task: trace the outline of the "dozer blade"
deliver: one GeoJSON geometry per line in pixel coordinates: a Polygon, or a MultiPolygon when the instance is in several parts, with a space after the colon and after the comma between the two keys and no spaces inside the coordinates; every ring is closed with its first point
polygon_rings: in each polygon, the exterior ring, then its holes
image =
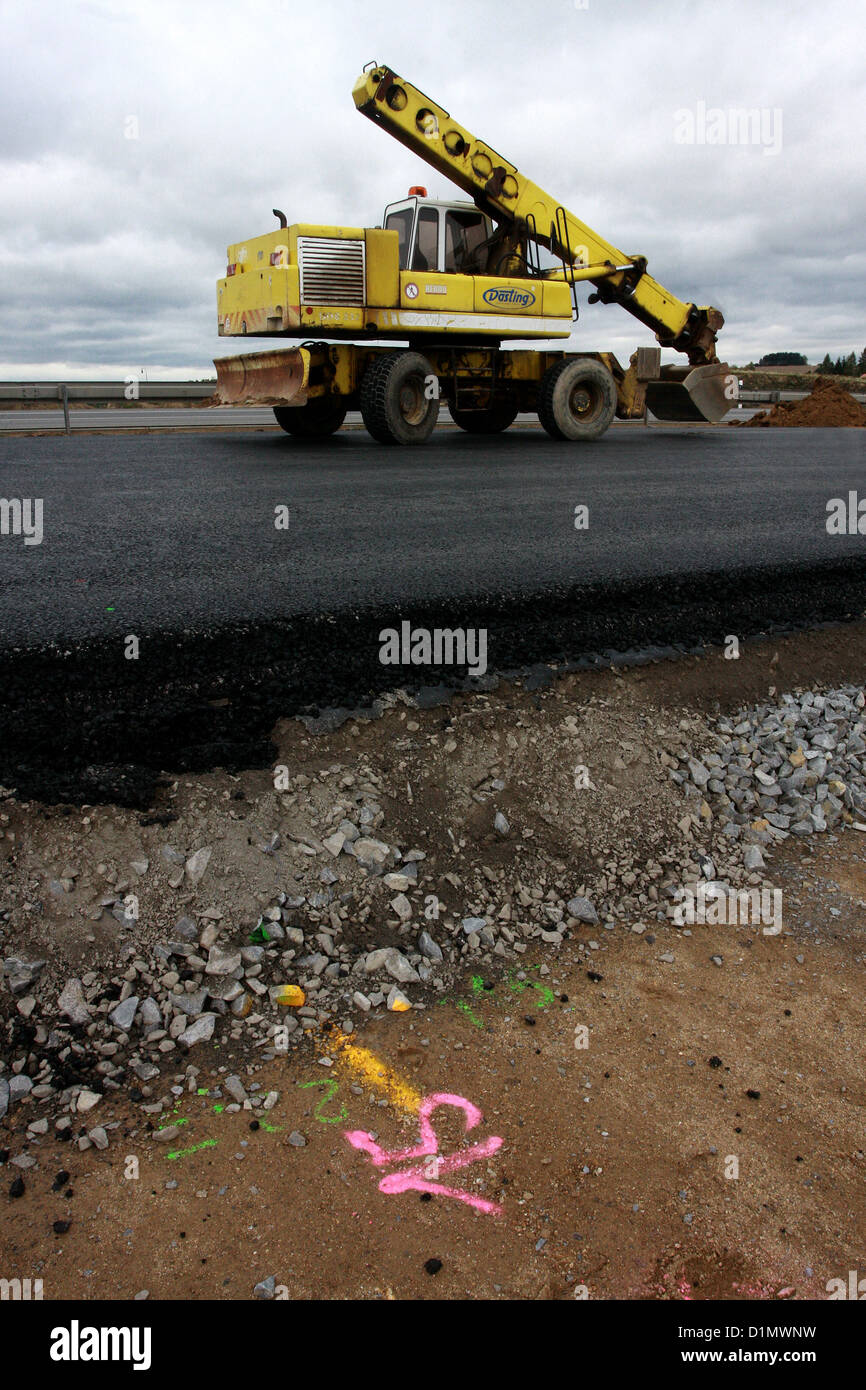
{"type": "Polygon", "coordinates": [[[657,419],[665,421],[720,421],[735,404],[737,379],[725,363],[713,363],[692,368],[663,367],[661,380],[649,381],[646,386],[646,406],[657,419]]]}
{"type": "Polygon", "coordinates": [[[287,350],[273,350],[216,359],[217,388],[209,403],[215,405],[302,405],[306,403],[309,378],[310,354],[304,347],[287,350]]]}

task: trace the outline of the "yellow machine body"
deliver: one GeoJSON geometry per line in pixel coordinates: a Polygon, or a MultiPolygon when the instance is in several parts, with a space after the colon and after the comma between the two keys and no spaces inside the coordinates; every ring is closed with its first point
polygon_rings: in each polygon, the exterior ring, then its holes
{"type": "Polygon", "coordinates": [[[293,223],[272,231],[229,246],[227,272],[217,285],[218,335],[300,339],[306,347],[218,359],[216,403],[254,403],[296,407],[330,394],[357,405],[360,377],[383,343],[404,343],[424,354],[442,376],[442,395],[483,408],[505,391],[530,410],[544,374],[563,352],[500,349],[501,342],[568,339],[574,328],[577,283],[592,282],[590,302],[617,303],[655,332],[658,343],[685,353],[689,368],[660,367],[660,349],[640,349],[624,371],[610,353],[584,352],[579,356],[604,363],[615,381],[619,417],[641,415],[647,405],[662,419],[717,420],[731,407],[731,377],[715,355],[716,332],[724,322],[719,310],[680,300],[647,274],[645,257],[622,253],[386,65],[371,65],[354,84],[353,99],[360,111],[471,196],[472,202],[433,201],[421,187],[385,210],[384,227],[370,228],[293,223]],[[542,268],[538,247],[548,252],[554,264],[542,268]]]}

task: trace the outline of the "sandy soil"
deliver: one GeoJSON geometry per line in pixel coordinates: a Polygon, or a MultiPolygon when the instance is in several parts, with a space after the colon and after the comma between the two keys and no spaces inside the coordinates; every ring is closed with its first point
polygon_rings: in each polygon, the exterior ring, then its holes
{"type": "MultiPolygon", "coordinates": [[[[636,935],[629,920],[572,930],[559,948],[531,940],[521,959],[468,961],[445,991],[429,990],[410,1012],[373,1017],[351,1040],[330,1025],[311,1033],[300,1048],[250,1073],[243,1039],[190,1053],[200,1073],[179,1083],[173,1108],[149,1122],[178,1129],[168,1143],[149,1132],[147,1118],[122,1089],[104,1098],[96,1114],[110,1134],[110,1149],[81,1151],[49,1132],[24,1143],[24,1129],[42,1111],[34,1100],[21,1102],[0,1127],[7,1160],[27,1147],[36,1167],[2,1166],[0,1266],[5,1277],[42,1277],[46,1298],[99,1298],[249,1299],[257,1282],[273,1275],[278,1298],[825,1299],[827,1281],[866,1267],[866,1187],[863,987],[866,952],[866,838],[848,830],[776,851],[771,875],[784,894],[784,932],[770,938],[747,926],[695,926],[690,934],[658,922],[636,935]],[[430,1158],[374,1163],[345,1136],[371,1131],[384,1151],[417,1144],[422,1097],[462,1097],[484,1113],[466,1136],[463,1111],[444,1105],[430,1119],[444,1157],[481,1143],[486,1152],[453,1171],[430,1169],[430,1158]],[[263,1124],[228,1109],[219,1083],[232,1072],[279,1095],[263,1124]],[[408,1169],[436,1192],[388,1191],[388,1176],[408,1169]],[[471,1209],[466,1194],[499,1210],[471,1209]],[[21,1176],[23,1196],[6,1195],[21,1176]]],[[[569,679],[542,693],[499,692],[478,720],[477,698],[461,697],[451,715],[459,744],[520,720],[562,718],[592,697],[623,718],[688,719],[811,679],[841,682],[863,670],[866,636],[861,626],[749,647],[735,664],[719,657],[569,679]]],[[[350,725],[312,744],[294,723],[280,737],[322,765],[394,752],[396,710],[374,725],[350,725]]],[[[444,831],[418,768],[414,804],[401,808],[415,839],[427,826],[434,865],[444,831]]],[[[70,817],[32,807],[18,813],[19,836],[26,842],[27,820],[43,845],[68,833],[70,817]]],[[[416,754],[434,786],[443,752],[428,736],[444,716],[432,710],[407,717],[419,724],[416,754]]],[[[642,795],[649,825],[653,789],[638,780],[621,789],[630,813],[619,833],[631,845],[642,795]]],[[[463,862],[489,862],[489,835],[465,819],[463,862]]],[[[513,822],[529,814],[540,785],[528,777],[523,797],[508,807],[513,822]]],[[[555,827],[538,860],[548,862],[563,850],[555,827]]],[[[212,779],[184,779],[190,805],[212,779]]],[[[169,1065],[158,1093],[176,1081],[169,1065]]],[[[509,845],[495,846],[507,869],[509,845]]],[[[543,839],[544,813],[533,824],[543,839]]]]}

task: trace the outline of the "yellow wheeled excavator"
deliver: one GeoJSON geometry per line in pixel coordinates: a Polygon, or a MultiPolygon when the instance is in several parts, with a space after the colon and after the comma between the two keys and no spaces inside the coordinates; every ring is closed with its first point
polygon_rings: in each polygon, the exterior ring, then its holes
{"type": "Polygon", "coordinates": [[[339,429],[348,409],[359,409],[369,434],[383,444],[419,444],[430,438],[444,400],[456,425],[471,433],[496,433],[509,427],[519,412],[535,412],[548,434],[558,440],[595,440],[615,418],[640,418],[647,408],[661,420],[718,421],[736,397],[737,379],[716,357],[716,336],[724,321],[720,311],[679,300],[648,274],[645,257],[620,252],[389,67],[372,63],[357,80],[352,93],[357,109],[470,195],[471,201],[432,200],[421,185],[386,208],[381,228],[339,227],[293,223],[276,208],[279,228],[228,247],[227,273],[217,286],[219,335],[301,339],[302,346],[217,359],[217,404],[270,404],[281,427],[296,438],[324,438],[339,429]],[[568,352],[554,347],[504,348],[502,342],[568,339],[577,316],[577,285],[591,282],[590,303],[618,304],[654,331],[659,347],[637,349],[625,370],[610,351],[568,352]],[[685,354],[689,367],[660,365],[662,346],[685,354]]]}

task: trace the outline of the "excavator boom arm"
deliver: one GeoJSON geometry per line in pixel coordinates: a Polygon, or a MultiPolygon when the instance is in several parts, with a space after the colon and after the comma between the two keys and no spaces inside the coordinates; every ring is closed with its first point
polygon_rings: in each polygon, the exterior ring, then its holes
{"type": "Polygon", "coordinates": [[[360,111],[474,198],[475,204],[501,222],[517,225],[535,242],[545,246],[562,259],[568,281],[589,280],[599,301],[618,304],[654,331],[660,344],[685,353],[693,366],[714,362],[716,334],[725,321],[718,310],[680,301],[647,273],[644,257],[624,255],[487,145],[451,118],[450,114],[384,65],[369,67],[354,84],[353,100],[360,111]]]}

